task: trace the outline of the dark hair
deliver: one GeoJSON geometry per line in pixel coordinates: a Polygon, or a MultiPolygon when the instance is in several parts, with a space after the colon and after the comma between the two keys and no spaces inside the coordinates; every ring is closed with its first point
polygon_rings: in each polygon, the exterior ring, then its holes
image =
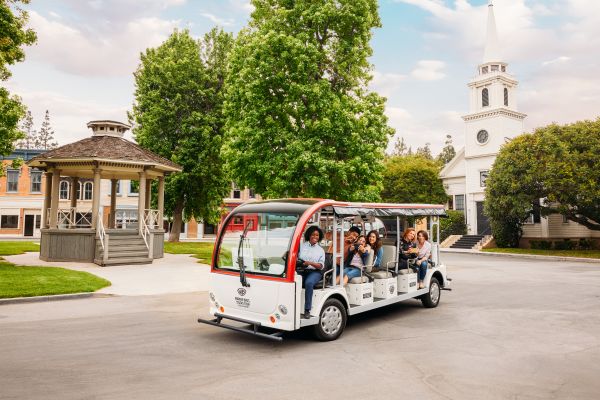
{"type": "MultiPolygon", "coordinates": [[[[409,227],[403,232],[402,237],[402,239],[406,240],[407,235],[412,231],[413,232],[415,232],[415,229],[411,227],[409,227]]],[[[415,238],[416,240],[416,237],[415,238]]]]}
{"type": "Polygon", "coordinates": [[[366,236],[367,244],[369,244],[370,246],[369,237],[372,235],[370,234],[375,234],[376,240],[373,248],[374,252],[377,252],[382,245],[382,243],[381,239],[377,230],[371,230],[366,236]]]}
{"type": "Polygon", "coordinates": [[[310,236],[316,231],[318,231],[319,235],[319,242],[323,239],[324,235],[323,231],[317,226],[313,225],[308,228],[304,234],[304,238],[307,243],[310,239],[310,236]]]}
{"type": "Polygon", "coordinates": [[[350,227],[348,232],[354,232],[358,234],[359,235],[361,235],[361,230],[360,228],[356,226],[351,226],[353,227],[350,227]]]}
{"type": "Polygon", "coordinates": [[[422,230],[418,231],[417,236],[417,238],[419,234],[422,234],[425,240],[427,241],[429,239],[428,234],[425,230],[422,230]]]}

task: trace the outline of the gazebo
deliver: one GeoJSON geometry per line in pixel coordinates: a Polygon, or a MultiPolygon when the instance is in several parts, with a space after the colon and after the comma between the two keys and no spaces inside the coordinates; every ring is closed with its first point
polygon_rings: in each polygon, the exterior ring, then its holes
{"type": "Polygon", "coordinates": [[[180,166],[123,138],[124,133],[131,127],[127,124],[108,120],[91,121],[86,125],[94,131],[91,137],[51,150],[31,159],[28,165],[45,171],[45,191],[41,235],[40,259],[47,261],[79,261],[94,262],[102,266],[118,264],[151,263],[153,259],[163,257],[164,237],[163,221],[164,203],[164,177],[169,174],[182,171],[180,166]],[[116,229],[116,215],[117,187],[119,180],[139,181],[139,191],[137,209],[137,221],[123,229],[116,229]],[[78,182],[81,178],[92,182],[91,210],[78,207],[78,182]],[[105,227],[100,207],[101,195],[101,182],[104,178],[110,181],[110,209],[105,227]],[[70,178],[70,206],[61,208],[59,195],[61,176],[70,178]],[[157,180],[158,209],[151,209],[152,185],[153,180],[157,180]]]}

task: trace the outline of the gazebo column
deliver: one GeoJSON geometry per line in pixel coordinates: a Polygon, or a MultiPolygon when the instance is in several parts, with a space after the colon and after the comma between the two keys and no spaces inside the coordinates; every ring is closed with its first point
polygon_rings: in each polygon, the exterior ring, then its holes
{"type": "Polygon", "coordinates": [[[138,209],[138,229],[140,234],[144,233],[143,232],[143,226],[145,214],[146,196],[146,174],[145,170],[139,173],[139,186],[138,209]]]}
{"type": "Polygon", "coordinates": [[[151,207],[152,183],[152,179],[146,179],[146,188],[145,205],[145,209],[150,209],[151,207]]]}
{"type": "Polygon", "coordinates": [[[57,228],[58,213],[59,197],[60,175],[61,171],[59,169],[55,169],[52,176],[51,193],[50,216],[49,222],[50,228],[57,228]]]}
{"type": "Polygon", "coordinates": [[[158,221],[157,221],[159,230],[160,229],[162,229],[164,224],[163,225],[164,203],[164,176],[159,176],[158,179],[158,221]]]}
{"type": "Polygon", "coordinates": [[[71,184],[70,197],[70,206],[72,215],[71,216],[73,225],[69,226],[74,229],[76,226],[76,217],[77,197],[78,177],[73,177],[72,180],[71,184]]]}
{"type": "Polygon", "coordinates": [[[115,228],[116,214],[116,199],[118,179],[111,179],[111,183],[110,206],[110,210],[108,226],[111,230],[115,228]]]}
{"type": "Polygon", "coordinates": [[[42,228],[49,228],[49,210],[51,206],[52,188],[52,184],[53,170],[48,170],[45,174],[46,179],[45,188],[44,202],[42,212],[42,222],[41,224],[42,228]]]}
{"type": "Polygon", "coordinates": [[[101,168],[94,168],[93,172],[94,172],[93,192],[92,201],[92,229],[97,229],[99,224],[98,225],[99,211],[101,191],[101,168]]]}

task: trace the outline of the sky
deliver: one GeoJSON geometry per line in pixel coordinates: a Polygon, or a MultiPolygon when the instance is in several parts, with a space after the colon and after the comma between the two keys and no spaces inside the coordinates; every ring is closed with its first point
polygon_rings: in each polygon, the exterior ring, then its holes
{"type": "MultiPolygon", "coordinates": [[[[90,136],[86,122],[97,119],[110,119],[127,122],[127,111],[132,109],[134,86],[133,74],[139,63],[139,56],[146,48],[159,46],[175,28],[186,28],[198,38],[216,25],[235,33],[247,23],[252,7],[248,0],[33,0],[25,7],[30,15],[29,26],[38,33],[38,43],[26,49],[26,60],[12,67],[13,77],[1,84],[22,98],[33,114],[36,127],[40,126],[46,109],[60,145],[90,136]]],[[[435,155],[442,149],[447,134],[451,134],[456,149],[464,145],[464,125],[461,117],[469,112],[467,82],[474,77],[484,51],[488,0],[380,0],[378,5],[383,27],[374,30],[371,88],[387,98],[386,109],[390,125],[397,131],[388,148],[401,136],[414,149],[429,142],[435,155]]],[[[529,115],[525,120],[526,132],[553,122],[564,123],[600,117],[600,0],[493,0],[502,56],[509,65],[509,71],[520,83],[518,91],[518,110],[529,115]]]]}

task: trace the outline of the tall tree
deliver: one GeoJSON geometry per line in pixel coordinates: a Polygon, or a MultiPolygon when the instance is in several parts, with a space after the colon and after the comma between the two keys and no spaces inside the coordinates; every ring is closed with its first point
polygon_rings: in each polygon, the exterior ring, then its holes
{"type": "Polygon", "coordinates": [[[418,155],[408,155],[404,156],[393,156],[386,159],[383,180],[384,189],[382,193],[382,199],[387,202],[404,203],[421,203],[444,204],[448,201],[448,197],[445,192],[441,179],[439,177],[439,164],[435,161],[429,158],[418,155]]]}
{"type": "Polygon", "coordinates": [[[231,58],[227,87],[226,107],[228,140],[225,149],[228,166],[238,184],[254,188],[265,197],[327,197],[349,200],[377,200],[381,189],[382,163],[389,136],[394,132],[388,127],[384,109],[385,99],[369,91],[367,85],[371,78],[371,66],[367,58],[373,54],[369,43],[373,29],[381,25],[375,0],[327,0],[321,1],[253,0],[254,10],[248,27],[241,32],[231,58]]]}
{"type": "Polygon", "coordinates": [[[431,160],[433,160],[433,156],[431,151],[430,144],[428,141],[424,146],[420,147],[418,147],[415,153],[415,155],[431,160]]]}
{"type": "Polygon", "coordinates": [[[27,111],[25,116],[21,122],[20,129],[24,136],[17,144],[18,148],[30,149],[34,148],[37,138],[37,133],[34,128],[34,124],[33,117],[31,111],[27,111]]]}
{"type": "Polygon", "coordinates": [[[534,133],[519,136],[503,146],[486,181],[486,191],[485,212],[490,217],[493,234],[501,238],[500,246],[513,247],[518,246],[522,225],[532,210],[533,203],[542,215],[557,213],[592,230],[600,230],[600,149],[600,118],[595,121],[583,121],[562,126],[554,124],[537,129],[534,133]]]}
{"type": "MultiPolygon", "coordinates": [[[[25,27],[28,19],[27,13],[19,7],[19,3],[28,4],[29,0],[0,0],[0,81],[6,81],[11,75],[8,66],[24,60],[25,56],[23,47],[35,43],[37,35],[32,30],[25,27]]],[[[0,88],[0,155],[7,155],[12,151],[15,142],[25,137],[18,127],[19,120],[24,117],[26,110],[19,97],[13,96],[4,88],[0,88]]]]}
{"type": "Polygon", "coordinates": [[[401,137],[396,141],[392,155],[397,156],[402,156],[407,155],[412,154],[412,148],[408,147],[405,141],[404,137],[401,137]]]}
{"type": "Polygon", "coordinates": [[[456,153],[455,149],[453,145],[452,137],[449,133],[446,136],[445,146],[440,153],[436,158],[442,165],[446,165],[448,163],[455,157],[456,153]]]}
{"type": "Polygon", "coordinates": [[[129,116],[134,125],[133,132],[139,144],[183,166],[183,172],[167,177],[165,189],[165,213],[173,217],[173,225],[169,240],[178,242],[185,211],[185,218],[200,219],[214,224],[220,219],[222,202],[229,188],[229,182],[223,168],[220,152],[222,145],[224,119],[222,111],[223,103],[222,89],[226,74],[227,59],[233,44],[233,36],[218,29],[213,29],[200,41],[193,40],[188,31],[175,31],[160,47],[147,49],[141,56],[141,63],[134,74],[136,87],[133,109],[129,116]]]}
{"type": "Polygon", "coordinates": [[[46,109],[44,120],[41,125],[40,129],[35,138],[35,147],[41,149],[49,150],[57,147],[58,143],[54,137],[54,130],[51,128],[49,111],[46,109]]]}

